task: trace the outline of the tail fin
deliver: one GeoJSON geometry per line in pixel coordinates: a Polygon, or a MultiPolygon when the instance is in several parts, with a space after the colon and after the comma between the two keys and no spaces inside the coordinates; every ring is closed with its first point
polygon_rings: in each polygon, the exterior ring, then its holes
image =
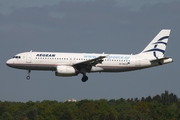
{"type": "Polygon", "coordinates": [[[164,29],[160,31],[156,36],[148,45],[140,54],[142,54],[153,55],[151,56],[156,58],[156,59],[164,57],[164,55],[166,48],[168,40],[170,33],[171,30],[169,29],[164,29]]]}

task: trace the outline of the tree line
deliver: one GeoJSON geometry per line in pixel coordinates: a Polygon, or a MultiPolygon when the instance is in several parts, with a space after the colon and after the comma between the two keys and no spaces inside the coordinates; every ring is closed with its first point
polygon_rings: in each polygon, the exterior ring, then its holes
{"type": "Polygon", "coordinates": [[[160,95],[157,95],[153,97],[150,96],[146,97],[142,97],[141,99],[135,98],[127,99],[121,98],[116,100],[114,99],[108,100],[104,99],[96,100],[89,100],[87,99],[75,102],[61,102],[49,100],[39,101],[34,102],[30,101],[25,103],[21,102],[15,102],[3,101],[5,102],[0,101],[0,120],[175,120],[180,119],[180,101],[176,95],[167,91],[166,91],[160,95]]]}

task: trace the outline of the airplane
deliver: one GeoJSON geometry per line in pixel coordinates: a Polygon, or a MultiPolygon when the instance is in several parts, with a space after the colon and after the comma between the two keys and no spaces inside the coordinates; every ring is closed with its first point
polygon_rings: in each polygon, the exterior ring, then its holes
{"type": "Polygon", "coordinates": [[[32,52],[34,51],[20,53],[16,55],[12,58],[10,59],[6,62],[7,66],[18,69],[28,70],[28,75],[26,78],[28,81],[30,78],[30,74],[31,70],[40,70],[55,71],[55,76],[70,77],[75,76],[79,74],[82,74],[82,82],[86,82],[88,79],[86,73],[97,72],[123,72],[143,69],[158,66],[169,63],[173,62],[173,59],[170,57],[164,57],[164,55],[168,41],[171,29],[162,29],[155,37],[147,46],[143,51],[137,54],[109,54],[101,53],[103,54],[91,53],[76,53],[54,52],[32,52]]]}

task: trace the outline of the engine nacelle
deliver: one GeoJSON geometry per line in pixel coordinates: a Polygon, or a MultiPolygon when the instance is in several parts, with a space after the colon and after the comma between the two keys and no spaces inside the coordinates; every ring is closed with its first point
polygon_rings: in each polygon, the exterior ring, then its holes
{"type": "Polygon", "coordinates": [[[57,66],[57,69],[55,73],[56,76],[62,76],[66,77],[71,76],[76,76],[77,74],[75,69],[73,68],[75,67],[69,66],[57,66]]]}

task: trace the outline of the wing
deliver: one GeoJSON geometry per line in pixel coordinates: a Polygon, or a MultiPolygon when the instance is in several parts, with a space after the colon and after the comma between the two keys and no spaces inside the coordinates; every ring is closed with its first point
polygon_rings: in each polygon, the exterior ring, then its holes
{"type": "Polygon", "coordinates": [[[73,68],[74,67],[79,71],[85,70],[86,71],[90,71],[93,65],[94,66],[97,64],[101,64],[103,62],[103,58],[106,58],[108,56],[100,56],[96,58],[95,58],[80,62],[73,64],[73,68]]]}

